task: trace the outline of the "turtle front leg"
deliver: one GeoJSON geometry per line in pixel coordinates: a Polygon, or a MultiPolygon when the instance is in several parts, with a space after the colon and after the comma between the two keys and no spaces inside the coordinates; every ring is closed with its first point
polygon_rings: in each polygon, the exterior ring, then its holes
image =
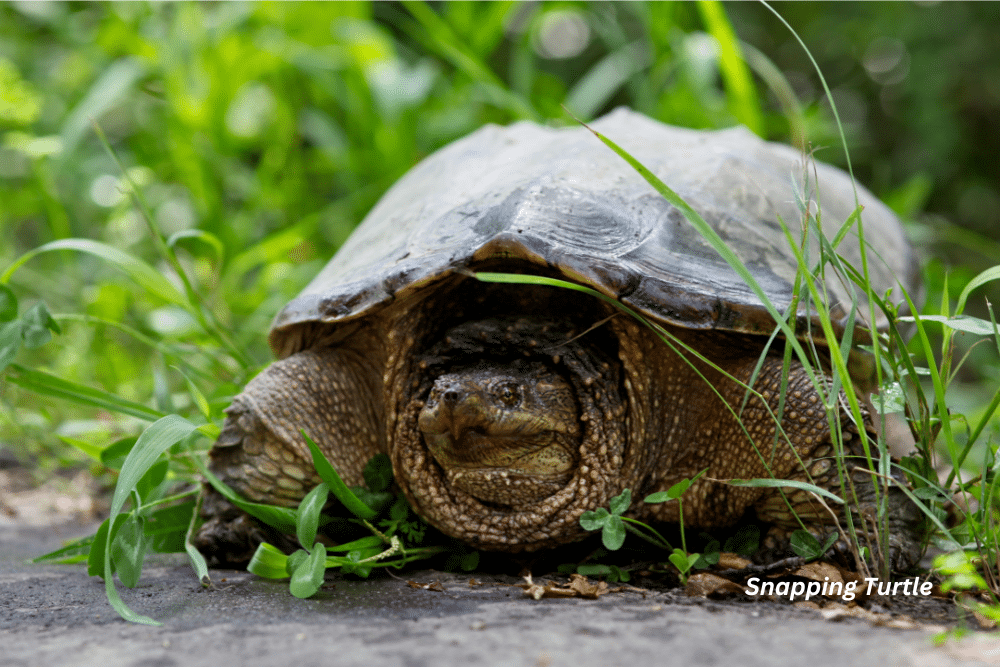
{"type": "MultiPolygon", "coordinates": [[[[369,458],[385,450],[381,371],[370,353],[362,353],[354,346],[305,350],[271,365],[250,382],[229,407],[222,431],[210,454],[210,470],[243,497],[252,501],[295,507],[309,490],[320,482],[301,431],[311,436],[348,486],[363,484],[362,471],[369,458]]],[[[201,515],[207,519],[195,538],[197,547],[220,562],[234,563],[247,562],[261,540],[280,539],[206,485],[207,494],[201,515]]]]}

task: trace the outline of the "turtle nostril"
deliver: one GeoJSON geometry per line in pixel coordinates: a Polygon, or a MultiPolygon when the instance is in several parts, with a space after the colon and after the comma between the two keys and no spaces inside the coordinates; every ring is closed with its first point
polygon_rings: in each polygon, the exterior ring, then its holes
{"type": "Polygon", "coordinates": [[[443,393],[443,398],[446,403],[452,404],[458,401],[459,394],[456,390],[450,389],[443,393]]]}

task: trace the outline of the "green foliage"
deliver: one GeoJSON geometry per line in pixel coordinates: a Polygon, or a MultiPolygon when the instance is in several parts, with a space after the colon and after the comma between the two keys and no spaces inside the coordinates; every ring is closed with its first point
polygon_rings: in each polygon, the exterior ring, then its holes
{"type": "MultiPolygon", "coordinates": [[[[693,568],[706,568],[719,561],[719,543],[713,540],[709,541],[703,554],[687,552],[683,520],[683,505],[679,507],[682,548],[673,548],[663,536],[649,525],[630,517],[624,516],[631,504],[631,491],[625,488],[619,495],[610,499],[608,509],[600,508],[582,513],[579,522],[583,529],[589,531],[602,530],[602,542],[607,551],[616,551],[622,548],[628,531],[654,546],[671,552],[667,558],[678,570],[682,583],[686,581],[688,572],[693,568]]],[[[680,504],[683,493],[707,471],[703,470],[691,479],[684,479],[670,487],[667,491],[650,494],[645,498],[644,503],[654,504],[676,500],[680,504]]],[[[610,581],[628,581],[627,574],[615,566],[599,564],[577,566],[576,571],[581,574],[607,575],[610,581]]]]}
{"type": "Polygon", "coordinates": [[[629,489],[624,489],[620,495],[613,497],[610,501],[611,512],[602,507],[594,511],[586,511],[580,516],[579,523],[584,530],[591,531],[601,530],[602,541],[606,549],[613,551],[620,549],[624,543],[626,532],[621,515],[627,509],[631,502],[631,495],[629,489]]]}
{"type": "MultiPolygon", "coordinates": [[[[261,543],[248,566],[249,571],[261,577],[279,579],[290,577],[289,591],[296,597],[307,598],[317,593],[323,584],[325,569],[338,568],[344,573],[367,579],[374,567],[400,567],[415,560],[424,559],[445,551],[445,547],[416,547],[422,541],[426,525],[418,529],[412,525],[421,522],[418,518],[408,522],[409,508],[401,493],[387,512],[389,516],[381,522],[384,532],[377,529],[368,521],[379,516],[381,511],[366,505],[354,491],[348,488],[314,442],[303,432],[314,458],[317,470],[324,480],[304,497],[295,513],[295,533],[302,548],[287,556],[273,545],[261,543]],[[371,535],[329,548],[316,539],[318,526],[331,520],[322,514],[331,491],[352,517],[351,521],[359,523],[368,529],[371,535]],[[330,556],[328,552],[348,552],[343,556],[330,556]],[[397,532],[404,534],[406,542],[398,537],[397,532]]],[[[365,489],[370,493],[381,494],[392,485],[391,467],[386,477],[384,455],[376,455],[365,466],[370,482],[384,490],[365,489]]],[[[478,565],[478,552],[462,548],[460,552],[452,554],[451,564],[467,571],[478,565]]]]}
{"type": "Polygon", "coordinates": [[[807,562],[813,560],[820,558],[831,548],[836,541],[838,536],[835,532],[828,535],[822,545],[816,537],[809,532],[803,529],[798,529],[792,533],[790,540],[790,545],[793,551],[807,562]]]}

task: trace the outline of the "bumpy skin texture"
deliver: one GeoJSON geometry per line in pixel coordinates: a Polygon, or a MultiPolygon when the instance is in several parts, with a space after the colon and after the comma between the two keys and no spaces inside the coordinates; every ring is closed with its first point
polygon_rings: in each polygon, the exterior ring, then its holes
{"type": "MultiPolygon", "coordinates": [[[[360,484],[363,464],[378,451],[391,456],[396,479],[417,513],[442,531],[480,548],[510,552],[531,551],[581,539],[580,513],[604,505],[626,487],[637,500],[708,468],[708,473],[685,494],[685,525],[709,528],[734,524],[750,509],[775,526],[772,536],[785,536],[800,525],[777,490],[731,487],[718,480],[764,477],[807,480],[849,497],[839,486],[825,410],[806,373],[795,363],[790,370],[782,426],[787,437],[774,441],[774,421],[759,398],[749,399],[739,422],[728,407],[738,412],[746,390],[692,354],[672,351],[648,329],[591,298],[542,287],[489,290],[469,279],[389,310],[338,344],[304,351],[271,365],[235,401],[212,457],[212,470],[248,498],[293,506],[317,481],[298,430],[305,427],[349,484],[360,484]],[[446,303],[454,316],[441,318],[446,303]]],[[[739,381],[748,382],[758,361],[759,342],[749,337],[671,328],[672,333],[739,381]]],[[[199,537],[201,546],[221,560],[238,560],[261,532],[251,520],[213,507],[199,537]]],[[[919,555],[918,516],[899,491],[890,497],[892,541],[888,558],[897,569],[907,569],[919,555]]],[[[844,517],[821,506],[809,493],[786,493],[794,510],[815,533],[826,535],[844,517]]],[[[754,386],[772,412],[777,413],[782,361],[766,357],[754,386]]],[[[637,502],[629,514],[648,521],[676,522],[677,503],[647,505],[637,502]]],[[[857,473],[860,503],[851,506],[857,520],[867,515],[871,533],[873,487],[869,476],[857,473]]],[[[857,452],[858,430],[844,411],[840,417],[848,451],[857,452]]]]}

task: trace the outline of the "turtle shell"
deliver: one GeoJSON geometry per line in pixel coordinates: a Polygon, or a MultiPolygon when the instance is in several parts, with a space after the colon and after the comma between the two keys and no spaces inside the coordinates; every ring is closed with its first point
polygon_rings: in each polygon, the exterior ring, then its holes
{"type": "MultiPolygon", "coordinates": [[[[312,345],[317,324],[337,325],[372,314],[392,300],[404,298],[452,274],[497,258],[520,260],[603,293],[656,320],[682,327],[762,334],[773,331],[774,321],[756,295],[672,204],[668,203],[628,164],[583,127],[552,128],[522,121],[507,127],[489,125],[437,151],[409,171],[383,197],[315,279],[273,321],[270,343],[280,358],[312,345]]],[[[898,220],[889,208],[835,167],[808,160],[792,147],[766,142],[742,127],[711,132],[671,127],[627,109],[617,109],[591,125],[631,154],[698,211],[748,268],[774,305],[783,312],[791,304],[797,265],[780,221],[789,227],[797,241],[802,232],[804,206],[818,214],[824,236],[832,240],[860,203],[868,251],[869,273],[874,292],[881,295],[898,284],[912,292],[918,284],[917,262],[898,220]]],[[[850,285],[827,268],[827,287],[832,313],[842,330],[853,299],[850,285]]],[[[862,266],[856,224],[837,245],[836,252],[856,267],[862,266]]],[[[814,224],[806,255],[813,266],[820,253],[814,224]]],[[[812,314],[800,306],[799,325],[803,332],[812,314]]],[[[863,292],[855,300],[865,306],[863,292]]]]}

